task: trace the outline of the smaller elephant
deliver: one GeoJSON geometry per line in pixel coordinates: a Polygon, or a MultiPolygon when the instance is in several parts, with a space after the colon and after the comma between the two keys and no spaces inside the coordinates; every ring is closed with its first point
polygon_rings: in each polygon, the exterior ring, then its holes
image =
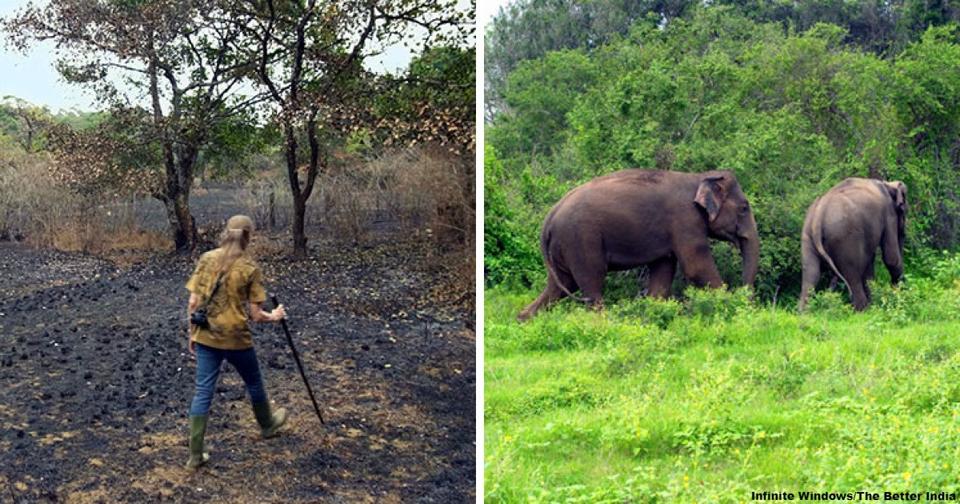
{"type": "Polygon", "coordinates": [[[810,293],[819,281],[822,265],[826,264],[839,279],[845,283],[850,293],[852,304],[858,312],[869,306],[871,297],[867,281],[873,278],[875,257],[878,246],[882,249],[883,259],[895,286],[902,276],[907,203],[907,186],[901,181],[887,182],[875,179],[847,178],[816,199],[808,209],[803,227],[801,247],[802,257],[802,288],[798,308],[804,311],[810,293]]]}

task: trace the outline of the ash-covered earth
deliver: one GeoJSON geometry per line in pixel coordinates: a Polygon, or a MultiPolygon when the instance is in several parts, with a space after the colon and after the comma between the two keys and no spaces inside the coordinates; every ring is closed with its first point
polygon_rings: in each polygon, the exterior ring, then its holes
{"type": "Polygon", "coordinates": [[[286,428],[278,439],[261,440],[241,379],[226,362],[216,393],[206,439],[211,462],[196,473],[182,468],[187,456],[188,408],[192,393],[195,364],[186,349],[186,281],[196,259],[162,256],[123,266],[96,257],[33,249],[20,244],[0,243],[0,502],[418,502],[472,502],[475,494],[475,339],[473,329],[473,292],[451,292],[446,277],[457,273],[415,238],[388,237],[375,246],[347,247],[331,242],[313,244],[310,259],[259,257],[269,288],[288,308],[290,328],[327,423],[319,424],[278,324],[255,325],[255,343],[270,400],[292,412],[286,428]]]}

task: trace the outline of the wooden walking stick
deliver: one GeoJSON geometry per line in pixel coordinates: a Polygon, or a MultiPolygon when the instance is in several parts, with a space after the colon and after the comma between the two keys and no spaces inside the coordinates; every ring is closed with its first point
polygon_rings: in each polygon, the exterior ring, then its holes
{"type": "MultiPolygon", "coordinates": [[[[285,318],[280,321],[295,361],[317,415],[322,425],[325,425],[320,409],[316,400],[314,394],[305,374],[299,355],[296,349],[285,318]]],[[[275,294],[271,298],[275,306],[277,308],[280,304],[275,294]]]]}

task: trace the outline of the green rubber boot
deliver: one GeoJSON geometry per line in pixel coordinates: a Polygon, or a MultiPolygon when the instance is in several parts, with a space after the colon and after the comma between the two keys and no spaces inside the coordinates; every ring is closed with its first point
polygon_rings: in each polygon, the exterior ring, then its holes
{"type": "Polygon", "coordinates": [[[203,451],[204,438],[208,417],[207,415],[200,416],[190,416],[190,436],[189,441],[190,457],[186,464],[187,469],[196,469],[205,464],[209,459],[209,454],[203,451]]]}
{"type": "Polygon", "coordinates": [[[264,439],[276,436],[279,430],[285,423],[288,414],[284,408],[280,408],[273,412],[268,401],[263,403],[255,403],[252,405],[257,421],[261,428],[261,434],[264,439]]]}

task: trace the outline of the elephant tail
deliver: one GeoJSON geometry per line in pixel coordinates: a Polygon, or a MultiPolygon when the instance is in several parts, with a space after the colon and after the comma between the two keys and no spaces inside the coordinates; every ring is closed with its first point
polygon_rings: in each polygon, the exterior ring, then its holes
{"type": "Polygon", "coordinates": [[[828,264],[832,270],[843,282],[845,286],[847,286],[849,294],[853,295],[852,290],[848,282],[845,278],[839,271],[832,259],[826,251],[823,245],[822,229],[821,231],[818,226],[814,226],[814,229],[812,239],[817,252],[828,264]]]}
{"type": "Polygon", "coordinates": [[[545,230],[541,242],[541,246],[548,274],[548,282],[552,280],[569,297],[577,301],[584,303],[588,303],[587,299],[577,296],[566,287],[560,279],[558,274],[556,273],[555,262],[550,251],[550,232],[545,230]]]}

